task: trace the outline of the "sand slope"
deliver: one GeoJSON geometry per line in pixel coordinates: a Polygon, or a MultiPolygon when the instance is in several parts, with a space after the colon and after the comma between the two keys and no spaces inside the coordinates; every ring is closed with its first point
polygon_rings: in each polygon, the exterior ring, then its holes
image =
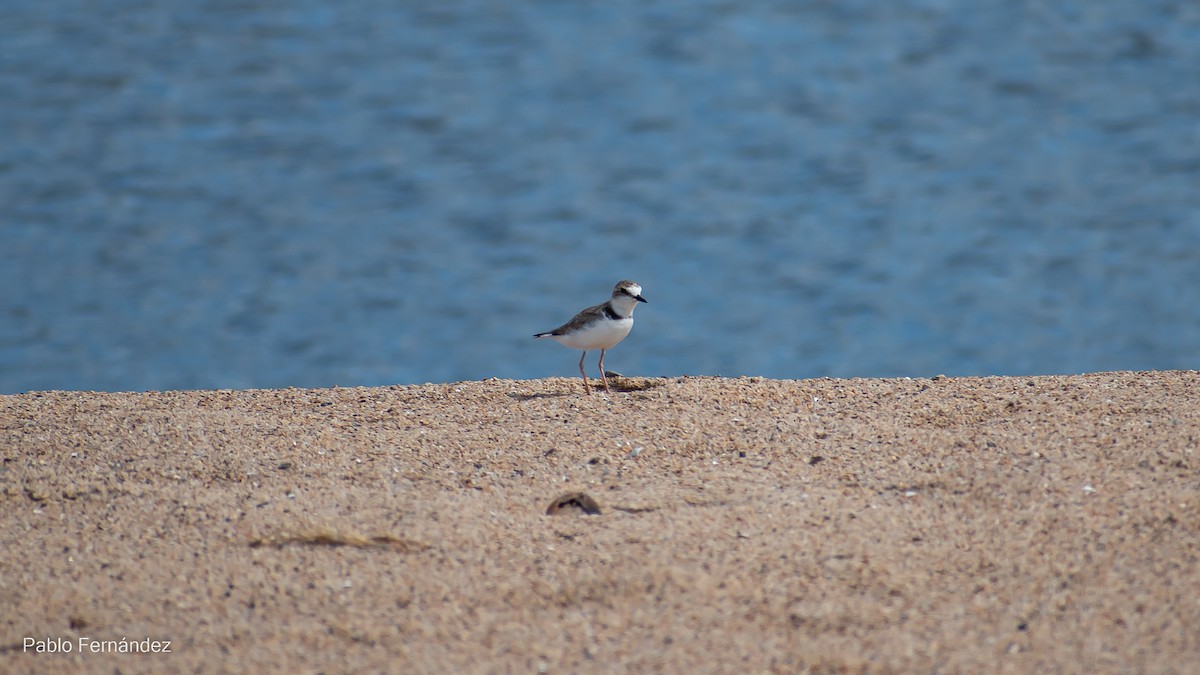
{"type": "Polygon", "coordinates": [[[583,396],[578,380],[492,381],[404,387],[108,394],[53,392],[0,397],[0,670],[15,672],[200,672],[292,670],[338,672],[657,671],[1184,672],[1200,662],[1200,373],[1188,371],[1041,377],[773,381],[753,378],[627,379],[613,397],[583,396]],[[171,654],[81,653],[81,639],[171,641],[171,654]],[[544,515],[551,500],[566,492],[584,492],[598,503],[601,515],[544,515]],[[73,645],[68,655],[25,651],[25,637],[73,645]]]}

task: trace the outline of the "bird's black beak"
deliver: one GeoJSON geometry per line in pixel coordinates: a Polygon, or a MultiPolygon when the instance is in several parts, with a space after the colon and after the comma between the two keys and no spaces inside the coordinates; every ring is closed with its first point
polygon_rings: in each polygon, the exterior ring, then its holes
{"type": "Polygon", "coordinates": [[[648,302],[641,294],[634,296],[635,297],[633,298],[639,302],[645,303],[649,303],[648,302]]]}

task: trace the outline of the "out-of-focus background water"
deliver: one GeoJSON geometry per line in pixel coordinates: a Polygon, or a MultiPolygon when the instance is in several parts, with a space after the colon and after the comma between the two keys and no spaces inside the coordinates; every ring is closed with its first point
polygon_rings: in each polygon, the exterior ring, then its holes
{"type": "Polygon", "coordinates": [[[605,359],[612,370],[641,375],[720,374],[776,377],[1016,374],[1200,367],[1200,3],[1157,0],[971,1],[579,2],[451,0],[447,2],[7,0],[0,19],[0,393],[56,388],[111,390],[357,385],[576,375],[577,352],[529,338],[605,298],[618,278],[640,280],[650,304],[639,307],[634,332],[605,359]]]}

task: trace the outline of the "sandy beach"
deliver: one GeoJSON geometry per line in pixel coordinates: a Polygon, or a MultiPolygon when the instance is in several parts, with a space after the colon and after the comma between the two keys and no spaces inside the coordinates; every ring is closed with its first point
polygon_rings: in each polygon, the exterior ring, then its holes
{"type": "Polygon", "coordinates": [[[1195,672],[1200,652],[1200,372],[1173,371],[1036,377],[892,379],[631,378],[616,380],[612,396],[584,396],[578,379],[508,380],[368,388],[123,393],[47,392],[0,396],[0,608],[0,670],[7,672],[877,672],[1195,672]]]}

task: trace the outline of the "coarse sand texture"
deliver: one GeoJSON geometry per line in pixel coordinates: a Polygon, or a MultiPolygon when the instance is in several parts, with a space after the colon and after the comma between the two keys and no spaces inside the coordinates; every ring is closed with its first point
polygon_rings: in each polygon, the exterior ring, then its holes
{"type": "Polygon", "coordinates": [[[584,396],[578,378],[361,388],[122,393],[44,392],[0,397],[0,671],[13,673],[326,672],[1197,672],[1200,656],[1200,373],[1175,371],[1028,377],[774,381],[754,378],[611,378],[612,394],[584,396]],[[169,653],[93,652],[97,645],[168,640],[169,653]]]}

